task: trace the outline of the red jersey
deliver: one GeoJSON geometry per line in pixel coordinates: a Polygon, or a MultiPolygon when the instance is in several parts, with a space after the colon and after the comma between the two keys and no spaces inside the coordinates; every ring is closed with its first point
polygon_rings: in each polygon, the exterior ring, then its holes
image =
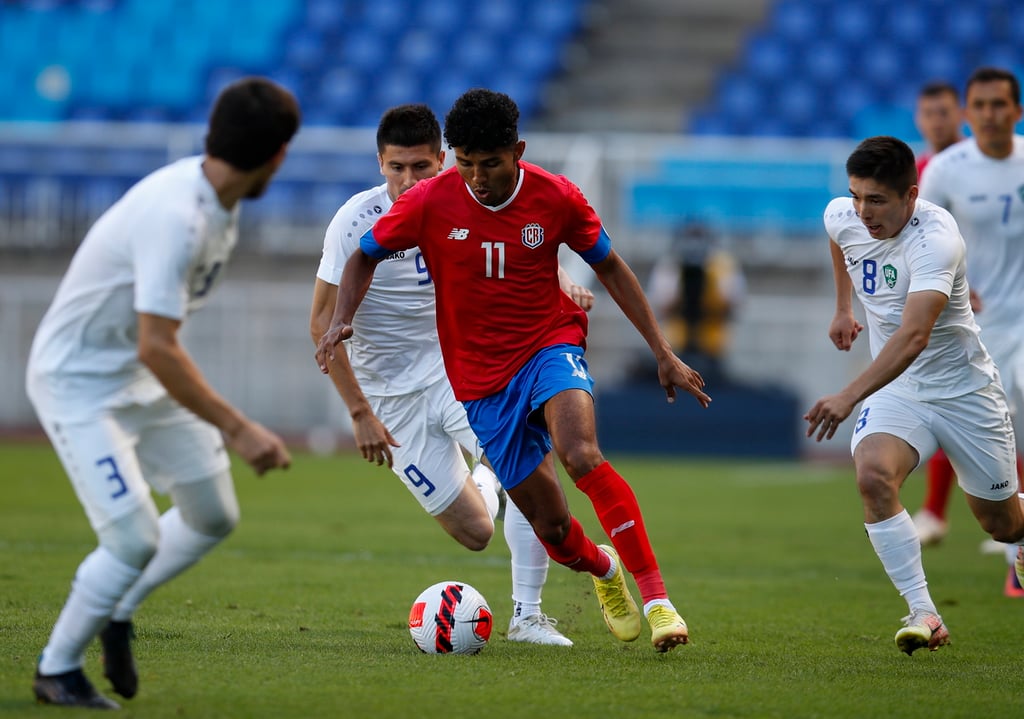
{"type": "Polygon", "coordinates": [[[595,211],[572,181],[521,160],[518,184],[509,200],[497,207],[484,206],[476,199],[454,167],[403,192],[392,208],[361,239],[361,249],[375,259],[418,246],[435,287],[438,334],[447,374],[456,396],[461,401],[480,399],[501,390],[539,349],[558,344],[586,345],[587,315],[558,287],[558,247],[564,243],[592,264],[603,260],[610,253],[610,242],[595,211]]]}

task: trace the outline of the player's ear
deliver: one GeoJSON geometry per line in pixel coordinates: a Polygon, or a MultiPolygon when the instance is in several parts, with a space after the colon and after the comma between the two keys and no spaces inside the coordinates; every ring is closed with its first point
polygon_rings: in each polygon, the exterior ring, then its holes
{"type": "Polygon", "coordinates": [[[521,159],[524,153],[526,145],[526,141],[521,139],[514,145],[514,160],[517,161],[521,159]]]}
{"type": "Polygon", "coordinates": [[[908,201],[911,202],[916,201],[919,195],[919,187],[916,183],[909,188],[908,193],[908,201]]]}

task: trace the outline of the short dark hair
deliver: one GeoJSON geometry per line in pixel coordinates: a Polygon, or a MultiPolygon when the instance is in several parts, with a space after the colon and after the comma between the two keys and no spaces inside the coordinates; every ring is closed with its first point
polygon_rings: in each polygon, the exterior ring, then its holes
{"type": "Polygon", "coordinates": [[[1015,74],[1005,69],[994,67],[981,67],[973,71],[967,81],[966,88],[967,92],[973,84],[978,83],[997,81],[1005,81],[1010,84],[1011,94],[1014,104],[1019,106],[1021,102],[1021,93],[1019,81],[1015,74]]]}
{"type": "Polygon", "coordinates": [[[849,157],[846,163],[846,170],[849,177],[872,179],[896,191],[902,196],[918,181],[915,156],[910,147],[903,141],[891,136],[876,136],[868,138],[861,142],[849,157]]]}
{"type": "Polygon", "coordinates": [[[405,104],[388,109],[383,115],[378,126],[376,137],[378,152],[383,153],[385,146],[415,147],[421,145],[430,145],[434,152],[439,153],[441,149],[441,130],[437,119],[432,110],[425,104],[405,104]]]}
{"type": "Polygon", "coordinates": [[[299,107],[296,99],[287,89],[263,77],[246,77],[233,82],[220,92],[211,111],[205,143],[206,155],[218,158],[243,171],[253,170],[267,163],[297,132],[301,119],[299,107]]]}
{"type": "Polygon", "coordinates": [[[462,149],[467,152],[490,151],[511,147],[519,141],[518,130],[519,109],[516,104],[507,94],[474,87],[458,98],[446,116],[444,134],[449,147],[462,149]]]}
{"type": "Polygon", "coordinates": [[[939,97],[945,94],[951,95],[955,102],[959,103],[959,93],[956,87],[952,83],[945,81],[937,80],[926,83],[920,90],[918,94],[918,98],[930,98],[939,97]]]}

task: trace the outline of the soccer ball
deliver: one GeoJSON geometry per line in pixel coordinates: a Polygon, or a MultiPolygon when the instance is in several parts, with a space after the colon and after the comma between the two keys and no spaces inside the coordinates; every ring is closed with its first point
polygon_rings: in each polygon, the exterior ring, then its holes
{"type": "Polygon", "coordinates": [[[415,643],[422,652],[430,654],[476,654],[486,645],[492,632],[493,617],[485,599],[476,589],[464,582],[444,581],[428,587],[415,600],[410,611],[408,624],[410,633],[415,643]]]}

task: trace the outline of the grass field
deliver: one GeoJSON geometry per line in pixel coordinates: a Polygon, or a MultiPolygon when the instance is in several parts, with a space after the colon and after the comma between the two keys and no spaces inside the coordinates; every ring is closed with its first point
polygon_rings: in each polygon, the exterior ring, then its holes
{"type": "MultiPolygon", "coordinates": [[[[605,629],[587,578],[552,564],[543,604],[577,646],[567,649],[512,645],[503,639],[509,612],[508,552],[499,533],[483,553],[469,553],[447,538],[389,474],[349,454],[328,458],[298,455],[291,471],[260,479],[235,462],[243,519],[236,533],[195,568],[153,595],[135,618],[141,689],[120,714],[141,717],[622,717],[1018,717],[1024,712],[1024,602],[1002,597],[1003,559],[977,553],[982,534],[955,497],[952,534],[942,547],[925,552],[930,582],[954,642],[937,653],[900,654],[892,642],[905,606],[887,580],[862,530],[859,503],[849,466],[615,458],[616,467],[635,485],[669,590],[691,628],[692,644],[665,655],[657,655],[646,640],[620,644],[605,629]],[[470,582],[487,597],[496,618],[492,642],[475,657],[421,655],[405,627],[410,602],[430,583],[452,578],[470,582]]],[[[30,685],[34,663],[62,604],[75,568],[94,543],[92,532],[48,444],[0,444],[0,716],[11,717],[73,716],[84,713],[34,705],[30,685]]],[[[593,537],[603,537],[586,497],[569,487],[570,505],[593,537]]],[[[105,692],[96,646],[87,655],[86,671],[105,692]]],[[[915,474],[904,493],[907,503],[916,507],[923,479],[915,474]]]]}

